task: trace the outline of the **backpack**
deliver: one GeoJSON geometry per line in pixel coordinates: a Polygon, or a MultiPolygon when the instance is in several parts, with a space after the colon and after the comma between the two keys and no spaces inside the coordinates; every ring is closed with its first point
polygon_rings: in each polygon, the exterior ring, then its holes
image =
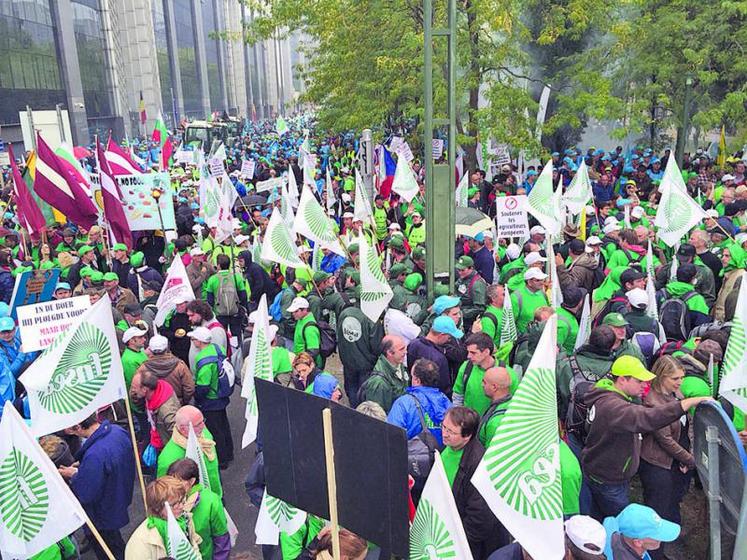
{"type": "Polygon", "coordinates": [[[216,351],[216,355],[206,356],[197,361],[196,367],[197,371],[206,365],[213,363],[218,365],[218,377],[217,398],[220,399],[228,398],[232,395],[235,385],[236,378],[235,371],[229,359],[224,354],[218,345],[213,344],[216,351]]]}
{"type": "MultiPolygon", "coordinates": [[[[687,340],[692,327],[689,311],[686,302],[698,293],[691,290],[684,294],[679,298],[665,299],[661,305],[659,311],[659,320],[664,330],[667,340],[678,341],[683,341],[687,340]]],[[[657,299],[667,293],[665,287],[657,292],[657,299]]]]}
{"type": "Polygon", "coordinates": [[[281,303],[282,297],[288,288],[284,288],[277,293],[268,309],[269,314],[271,319],[276,322],[280,322],[282,319],[281,303]]]}
{"type": "Polygon", "coordinates": [[[632,334],[631,343],[639,349],[646,360],[646,365],[649,369],[652,365],[661,347],[657,336],[651,332],[642,331],[632,334]]]}
{"type": "Polygon", "coordinates": [[[569,384],[570,392],[570,400],[566,415],[566,428],[568,432],[573,434],[580,441],[584,444],[588,433],[588,424],[587,419],[589,407],[584,402],[585,397],[589,390],[592,389],[598,380],[594,374],[584,372],[580,366],[575,355],[569,356],[569,362],[572,372],[572,377],[569,384]]]}
{"type": "Polygon", "coordinates": [[[239,310],[239,304],[238,293],[235,279],[233,273],[223,274],[217,274],[218,280],[218,286],[216,296],[216,305],[215,309],[216,315],[225,316],[232,316],[238,314],[239,310]]]}
{"type": "Polygon", "coordinates": [[[606,316],[611,312],[612,306],[615,303],[623,303],[627,304],[628,302],[627,298],[622,296],[615,296],[608,300],[594,318],[592,323],[592,327],[597,327],[602,324],[602,322],[606,316]]]}
{"type": "Polygon", "coordinates": [[[302,329],[302,336],[305,341],[305,331],[307,327],[314,326],[318,328],[320,335],[320,354],[325,359],[335,353],[337,346],[337,338],[335,330],[329,323],[322,321],[306,323],[302,329]]]}
{"type": "Polygon", "coordinates": [[[521,333],[513,343],[513,345],[509,353],[508,360],[508,365],[515,366],[515,359],[517,351],[520,345],[528,341],[530,336],[526,333],[521,333]]]}
{"type": "Polygon", "coordinates": [[[435,460],[435,453],[441,449],[438,441],[428,428],[425,421],[425,417],[418,399],[413,394],[407,393],[415,402],[419,416],[421,425],[421,432],[407,442],[408,468],[408,474],[413,477],[415,483],[413,487],[413,493],[419,496],[424,486],[435,460]]]}

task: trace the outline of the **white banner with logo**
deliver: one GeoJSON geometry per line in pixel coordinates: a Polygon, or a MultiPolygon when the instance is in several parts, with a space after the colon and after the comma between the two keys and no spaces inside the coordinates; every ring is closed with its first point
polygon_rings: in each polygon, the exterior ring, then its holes
{"type": "Polygon", "coordinates": [[[66,331],[75,323],[77,318],[91,307],[89,296],[76,297],[50,301],[33,305],[24,306],[17,308],[18,320],[23,352],[30,352],[44,349],[51,345],[56,338],[66,331]]]}

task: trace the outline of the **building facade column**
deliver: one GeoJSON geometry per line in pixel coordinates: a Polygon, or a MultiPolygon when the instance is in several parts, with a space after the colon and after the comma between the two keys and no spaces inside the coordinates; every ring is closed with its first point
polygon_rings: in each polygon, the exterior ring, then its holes
{"type": "MultiPolygon", "coordinates": [[[[218,38],[209,40],[217,42],[217,58],[219,82],[219,87],[221,98],[221,112],[225,111],[228,112],[229,106],[227,81],[228,83],[227,60],[227,46],[225,41],[218,38]]],[[[224,19],[222,5],[226,0],[211,0],[215,25],[215,31],[220,32],[225,30],[224,19]]]]}
{"type": "Polygon", "coordinates": [[[252,111],[254,108],[255,115],[257,110],[255,100],[253,82],[253,74],[256,73],[256,67],[253,68],[250,63],[250,47],[247,42],[247,31],[246,26],[248,25],[246,5],[242,2],[240,7],[241,11],[242,41],[242,53],[244,62],[246,89],[246,117],[252,120],[252,111]]]}
{"type": "Polygon", "coordinates": [[[204,114],[203,118],[207,118],[211,113],[211,108],[208,79],[207,61],[205,43],[204,31],[200,0],[191,0],[191,10],[194,41],[197,77],[199,85],[202,110],[204,114]]]}
{"type": "MultiPolygon", "coordinates": [[[[177,113],[174,117],[175,124],[178,126],[178,121],[185,116],[184,100],[178,54],[178,45],[176,35],[176,25],[175,21],[174,8],[172,0],[152,0],[162,2],[163,8],[167,42],[167,46],[169,65],[173,94],[173,104],[175,104],[177,113]]],[[[174,111],[174,107],[163,107],[163,111],[174,111]]]]}

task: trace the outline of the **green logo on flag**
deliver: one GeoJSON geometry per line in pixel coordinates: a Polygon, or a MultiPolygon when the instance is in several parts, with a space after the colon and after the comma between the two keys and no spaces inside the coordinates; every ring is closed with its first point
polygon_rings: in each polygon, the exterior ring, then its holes
{"type": "Polygon", "coordinates": [[[266,496],[267,503],[266,504],[269,515],[274,524],[278,527],[281,527],[281,524],[286,524],[291,522],[294,517],[298,514],[298,510],[285,502],[268,494],[266,496]]]}
{"type": "Polygon", "coordinates": [[[10,532],[26,542],[31,541],[40,531],[47,519],[49,500],[48,492],[42,472],[27,456],[14,448],[0,465],[0,510],[3,522],[10,532]]]}
{"type": "Polygon", "coordinates": [[[422,499],[418,505],[417,512],[410,533],[410,560],[423,560],[455,558],[456,554],[454,541],[446,526],[433,507],[427,499],[422,499]]]}
{"type": "Polygon", "coordinates": [[[184,539],[179,541],[176,547],[175,556],[176,560],[201,560],[197,554],[194,549],[190,544],[188,540],[184,539]]]}
{"type": "MultiPolygon", "coordinates": [[[[46,388],[39,392],[38,398],[43,408],[58,414],[67,414],[80,409],[92,401],[107,381],[112,360],[111,349],[107,338],[103,332],[93,325],[84,322],[77,330],[67,344],[46,388]]],[[[54,343],[46,352],[50,351],[55,347],[54,343]]],[[[66,343],[62,336],[59,343],[66,343]]]]}
{"type": "Polygon", "coordinates": [[[666,219],[666,225],[662,229],[666,232],[671,232],[676,233],[683,229],[687,228],[692,214],[691,209],[686,197],[682,196],[674,189],[670,189],[670,193],[667,202],[664,215],[666,219]]]}
{"type": "Polygon", "coordinates": [[[305,205],[304,212],[304,217],[308,226],[313,233],[318,236],[321,241],[325,243],[331,243],[335,241],[336,237],[330,226],[329,220],[320,206],[312,202],[305,205]]]}
{"type": "Polygon", "coordinates": [[[295,246],[287,233],[287,229],[279,224],[278,226],[273,229],[270,239],[270,243],[273,250],[280,257],[285,260],[292,262],[298,261],[298,257],[295,250],[295,246]]]}

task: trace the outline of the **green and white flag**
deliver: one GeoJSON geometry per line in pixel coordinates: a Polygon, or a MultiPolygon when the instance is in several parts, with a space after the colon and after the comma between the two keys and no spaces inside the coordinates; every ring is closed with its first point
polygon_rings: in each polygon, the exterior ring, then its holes
{"type": "Polygon", "coordinates": [[[552,315],[547,321],[536,350],[504,416],[501,426],[490,443],[471,480],[498,519],[532,557],[544,560],[561,560],[564,556],[564,537],[557,415],[555,371],[557,352],[557,315],[552,315]]]}
{"type": "Polygon", "coordinates": [[[325,193],[325,204],[327,211],[333,209],[336,200],[335,199],[333,185],[330,173],[329,165],[326,170],[325,193]]]}
{"type": "Polygon", "coordinates": [[[419,193],[419,187],[415,175],[405,157],[399,152],[397,162],[394,178],[392,185],[392,190],[401,196],[408,204],[419,193]]]}
{"type": "Polygon", "coordinates": [[[556,309],[560,308],[563,302],[563,298],[558,276],[552,237],[549,238],[547,244],[546,252],[547,256],[547,262],[548,274],[551,280],[550,293],[549,301],[551,306],[556,309]]]}
{"type": "Polygon", "coordinates": [[[455,192],[455,203],[457,207],[467,207],[468,205],[469,176],[469,174],[465,173],[459,182],[459,183],[455,192]]]}
{"type": "Polygon", "coordinates": [[[716,392],[717,376],[717,371],[714,365],[713,354],[709,354],[709,361],[707,369],[707,377],[709,384],[711,388],[711,393],[713,396],[716,392]]]}
{"type": "Polygon", "coordinates": [[[266,228],[264,238],[262,245],[261,259],[281,264],[295,268],[304,267],[305,263],[298,257],[296,245],[292,240],[291,234],[288,228],[285,224],[278,209],[274,208],[266,228]]]}
{"type": "Polygon", "coordinates": [[[277,118],[276,123],[276,131],[279,136],[281,136],[286,133],[288,132],[288,128],[287,124],[285,120],[280,114],[277,118]]]}
{"type": "Polygon", "coordinates": [[[201,556],[197,548],[191,544],[179,525],[168,502],[164,502],[167,513],[167,521],[168,555],[175,560],[201,560],[201,556]]]}
{"type": "Polygon", "coordinates": [[[315,242],[312,252],[311,268],[313,272],[317,272],[321,270],[321,266],[324,255],[321,249],[321,245],[315,242]]]}
{"type": "Polygon", "coordinates": [[[743,411],[747,411],[747,336],[746,332],[747,318],[747,282],[741,281],[736,308],[722,366],[722,378],[719,384],[719,394],[743,411]]]}
{"type": "MultiPolygon", "coordinates": [[[[281,206],[280,204],[281,215],[286,225],[291,232],[294,226],[295,216],[293,208],[292,200],[289,193],[287,184],[283,184],[281,188],[280,198],[281,206]]],[[[292,170],[288,176],[293,177],[292,170]]]]}
{"type": "Polygon", "coordinates": [[[211,489],[205,457],[193,428],[193,426],[190,421],[189,430],[185,452],[185,457],[191,459],[197,464],[199,473],[199,479],[198,481],[201,485],[209,490],[211,489]]]}
{"type": "Polygon", "coordinates": [[[287,173],[287,181],[286,190],[288,194],[291,201],[291,205],[293,209],[297,208],[299,204],[299,193],[297,181],[294,173],[292,169],[289,169],[287,173]]]}
{"type": "Polygon", "coordinates": [[[559,234],[562,226],[561,218],[560,197],[556,195],[553,188],[552,165],[552,159],[546,164],[538,178],[527,199],[529,205],[527,209],[540,223],[547,231],[548,236],[559,234]]]}
{"type": "Polygon", "coordinates": [[[355,192],[354,215],[354,220],[360,220],[365,224],[372,225],[375,229],[375,223],[373,217],[372,206],[370,201],[362,178],[357,168],[355,170],[355,192]]]}
{"type": "Polygon", "coordinates": [[[303,183],[307,185],[316,190],[316,184],[315,180],[317,159],[315,154],[304,154],[303,161],[303,183]]]}
{"type": "Polygon", "coordinates": [[[588,173],[588,169],[583,159],[566,192],[562,196],[562,202],[571,214],[576,215],[581,213],[584,209],[587,203],[593,197],[591,184],[588,173]]]}
{"type": "Polygon", "coordinates": [[[200,206],[199,215],[204,219],[206,224],[210,227],[217,226],[218,214],[221,205],[222,193],[220,186],[217,183],[209,174],[206,167],[202,166],[199,181],[199,194],[200,206]]]}
{"type": "Polygon", "coordinates": [[[241,395],[246,401],[245,417],[246,425],[242,438],[242,448],[246,448],[250,444],[256,440],[259,413],[256,393],[255,378],[269,381],[273,381],[273,374],[271,341],[269,333],[269,319],[266,295],[263,294],[257,309],[254,324],[248,357],[244,362],[241,395]]]}
{"type": "Polygon", "coordinates": [[[500,336],[499,345],[502,346],[507,343],[516,341],[518,337],[517,329],[510,294],[508,288],[504,285],[504,297],[500,330],[500,336]]]}
{"type": "Polygon", "coordinates": [[[297,212],[295,224],[295,231],[339,255],[344,256],[346,255],[337,237],[331,220],[309,188],[304,186],[301,196],[297,212]]]}
{"type": "Polygon", "coordinates": [[[655,219],[658,238],[671,247],[678,243],[685,234],[705,217],[705,212],[688,193],[680,171],[673,157],[668,157],[667,165],[659,189],[661,196],[655,219]]]}
{"type": "Polygon", "coordinates": [[[360,271],[361,283],[360,302],[361,310],[373,323],[377,322],[381,315],[386,309],[393,296],[393,292],[384,275],[375,249],[368,244],[365,235],[360,234],[358,238],[360,262],[360,271]]]}
{"type": "Polygon", "coordinates": [[[25,423],[13,406],[8,405],[4,409],[0,426],[0,552],[3,558],[26,559],[40,552],[78,529],[87,519],[82,508],[48,456],[41,448],[25,423]]]}
{"type": "Polygon", "coordinates": [[[439,453],[435,453],[435,460],[423,490],[410,530],[410,560],[469,560],[473,558],[460,516],[439,453]]]}
{"type": "Polygon", "coordinates": [[[268,494],[265,490],[255,526],[256,544],[278,545],[281,530],[290,536],[300,529],[306,521],[306,513],[301,510],[290,505],[283,501],[268,494]]]}
{"type": "MultiPolygon", "coordinates": [[[[646,287],[645,289],[647,294],[648,300],[646,311],[646,315],[657,320],[659,319],[657,299],[656,298],[655,275],[652,245],[651,241],[649,238],[646,261],[646,272],[647,276],[646,287]]],[[[676,261],[676,256],[674,260],[676,261]]]]}
{"type": "Polygon", "coordinates": [[[27,390],[32,422],[31,431],[38,437],[67,428],[83,420],[100,408],[127,396],[112,314],[112,305],[108,296],[104,296],[86,312],[78,317],[71,327],[55,339],[21,376],[20,380],[27,390]]]}
{"type": "Polygon", "coordinates": [[[590,301],[589,294],[586,294],[579,324],[579,328],[574,346],[574,350],[576,350],[586,343],[590,335],[592,324],[590,301]]]}

